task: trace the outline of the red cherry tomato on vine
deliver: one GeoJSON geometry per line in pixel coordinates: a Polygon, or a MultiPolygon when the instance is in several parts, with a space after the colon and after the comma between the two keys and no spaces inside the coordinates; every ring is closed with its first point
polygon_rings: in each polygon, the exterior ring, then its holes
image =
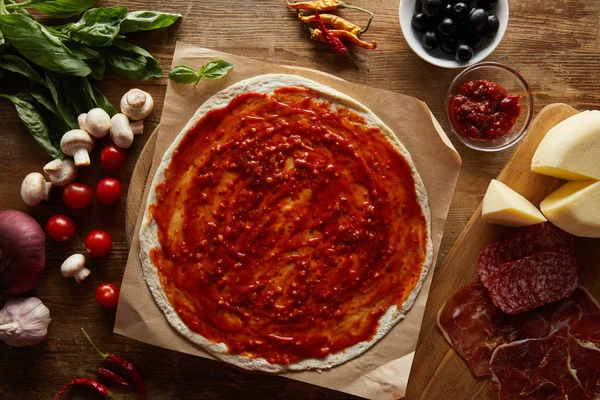
{"type": "Polygon", "coordinates": [[[111,177],[107,177],[100,180],[96,187],[96,196],[99,202],[103,204],[111,205],[117,203],[119,199],[122,192],[122,187],[119,181],[111,177]]]}
{"type": "Polygon", "coordinates": [[[74,182],[65,186],[62,193],[62,197],[65,204],[66,205],[71,208],[80,209],[87,208],[91,203],[93,199],[93,193],[91,187],[85,184],[81,183],[74,182]]]}
{"type": "Polygon", "coordinates": [[[100,230],[96,230],[87,235],[85,241],[85,245],[86,249],[92,256],[99,257],[104,256],[109,253],[112,248],[112,240],[110,236],[104,231],[100,230]]]}
{"type": "Polygon", "coordinates": [[[100,160],[103,167],[109,171],[117,171],[125,165],[126,160],[126,156],[124,151],[120,148],[114,145],[109,145],[104,148],[101,152],[100,156],[100,160]]]}
{"type": "Polygon", "coordinates": [[[116,306],[118,302],[119,294],[119,288],[115,285],[111,283],[102,283],[97,289],[95,295],[96,302],[101,306],[107,308],[112,308],[116,306]]]}
{"type": "Polygon", "coordinates": [[[76,228],[74,223],[72,219],[65,215],[59,214],[53,216],[47,221],[46,226],[46,232],[50,238],[58,242],[64,242],[68,241],[73,238],[76,232],[76,228]]]}

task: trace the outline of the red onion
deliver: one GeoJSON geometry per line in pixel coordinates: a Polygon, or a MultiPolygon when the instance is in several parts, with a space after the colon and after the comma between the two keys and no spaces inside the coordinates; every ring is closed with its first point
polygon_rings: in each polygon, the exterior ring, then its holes
{"type": "Polygon", "coordinates": [[[19,211],[12,210],[0,211],[0,290],[5,293],[12,294],[22,293],[33,288],[45,269],[45,235],[41,227],[32,217],[19,211]]]}

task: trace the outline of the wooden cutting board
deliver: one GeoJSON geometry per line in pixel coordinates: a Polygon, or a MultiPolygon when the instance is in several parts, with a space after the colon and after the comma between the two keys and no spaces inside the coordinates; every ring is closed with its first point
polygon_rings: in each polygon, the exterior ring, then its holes
{"type": "MultiPolygon", "coordinates": [[[[482,205],[480,204],[470,220],[434,279],[428,300],[405,399],[474,399],[483,400],[497,398],[488,388],[489,380],[474,378],[463,359],[453,350],[443,336],[436,323],[437,312],[459,286],[470,283],[476,278],[475,261],[481,250],[488,244],[501,239],[515,230],[486,223],[480,218],[482,205]]],[[[550,193],[560,186],[564,181],[530,172],[530,165],[533,154],[547,131],[561,121],[577,113],[576,109],[564,104],[553,104],[546,107],[537,115],[525,137],[497,178],[530,200],[536,207],[550,193]]],[[[588,289],[596,299],[600,299],[600,240],[578,238],[577,255],[581,265],[580,283],[588,289]]]]}

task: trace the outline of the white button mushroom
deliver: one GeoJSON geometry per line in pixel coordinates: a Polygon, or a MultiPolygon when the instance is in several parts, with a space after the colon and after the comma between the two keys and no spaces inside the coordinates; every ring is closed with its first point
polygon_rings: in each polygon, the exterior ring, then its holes
{"type": "Polygon", "coordinates": [[[52,183],[57,186],[64,186],[72,182],[76,179],[77,175],[77,168],[72,160],[68,159],[62,160],[56,159],[46,164],[43,168],[52,183]]]}
{"type": "Polygon", "coordinates": [[[101,138],[106,136],[109,132],[111,124],[110,117],[108,113],[101,108],[94,108],[86,114],[82,114],[78,117],[79,127],[88,133],[95,138],[101,138]]]}
{"type": "Polygon", "coordinates": [[[86,166],[90,165],[89,153],[94,149],[94,142],[91,136],[86,131],[79,129],[73,129],[64,134],[61,140],[61,149],[66,154],[74,157],[75,166],[86,166]]]}
{"type": "Polygon", "coordinates": [[[88,277],[91,271],[85,267],[85,257],[81,254],[73,254],[65,260],[61,266],[61,272],[64,277],[73,277],[77,283],[80,283],[88,277]]]}
{"type": "Polygon", "coordinates": [[[136,121],[130,122],[130,124],[132,131],[134,135],[142,134],[144,129],[144,120],[140,120],[136,121]]]}
{"type": "Polygon", "coordinates": [[[113,116],[111,120],[111,127],[110,131],[112,140],[118,147],[125,148],[129,148],[133,142],[134,136],[128,117],[124,114],[117,113],[113,116]]]}
{"type": "Polygon", "coordinates": [[[124,114],[132,120],[137,121],[146,118],[152,111],[154,106],[153,99],[148,93],[138,89],[131,89],[121,99],[120,105],[122,113],[124,114]]]}
{"type": "Polygon", "coordinates": [[[35,206],[41,203],[41,200],[48,201],[49,197],[49,193],[52,187],[52,183],[46,182],[42,174],[35,172],[27,175],[24,179],[21,186],[21,195],[23,202],[29,206],[35,206]]]}

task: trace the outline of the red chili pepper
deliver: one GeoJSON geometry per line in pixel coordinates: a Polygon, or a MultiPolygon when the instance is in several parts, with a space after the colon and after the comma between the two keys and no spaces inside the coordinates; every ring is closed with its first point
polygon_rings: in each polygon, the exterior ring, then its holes
{"type": "Polygon", "coordinates": [[[126,380],[122,377],[114,372],[105,368],[101,367],[98,371],[100,375],[109,381],[125,386],[131,386],[131,384],[126,380]]]}
{"type": "Polygon", "coordinates": [[[139,400],[145,400],[145,386],[144,381],[139,371],[135,365],[125,358],[115,354],[111,353],[103,353],[99,350],[86,332],[82,327],[81,329],[88,340],[92,345],[102,358],[108,362],[121,368],[128,373],[132,380],[134,384],[137,391],[139,400]]]}
{"type": "Polygon", "coordinates": [[[52,400],[58,400],[65,391],[74,386],[83,386],[88,387],[92,389],[97,393],[104,396],[106,398],[113,400],[118,400],[107,387],[98,382],[85,378],[76,378],[64,385],[56,394],[52,400]]]}
{"type": "Polygon", "coordinates": [[[342,42],[339,38],[338,38],[327,28],[317,10],[315,10],[315,20],[323,34],[323,37],[325,41],[333,51],[337,54],[341,56],[346,56],[348,53],[348,49],[342,42]]]}

